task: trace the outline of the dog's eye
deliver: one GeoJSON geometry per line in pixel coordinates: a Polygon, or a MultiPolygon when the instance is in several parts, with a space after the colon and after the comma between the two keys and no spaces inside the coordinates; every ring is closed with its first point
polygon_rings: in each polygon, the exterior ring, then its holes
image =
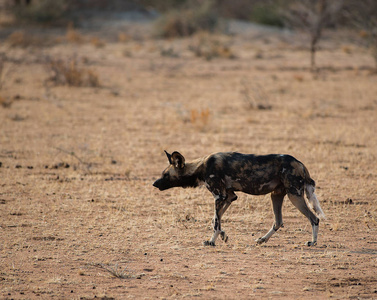
{"type": "Polygon", "coordinates": [[[162,176],[165,178],[169,178],[169,174],[167,173],[166,173],[162,176]]]}

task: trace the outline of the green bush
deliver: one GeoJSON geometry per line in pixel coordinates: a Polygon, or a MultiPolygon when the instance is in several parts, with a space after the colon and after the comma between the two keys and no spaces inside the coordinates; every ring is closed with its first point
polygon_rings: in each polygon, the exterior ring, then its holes
{"type": "Polygon", "coordinates": [[[284,20],[282,14],[281,16],[279,5],[275,3],[275,4],[269,3],[271,4],[255,4],[253,7],[251,15],[250,20],[256,23],[272,26],[280,27],[284,27],[284,20]]]}
{"type": "Polygon", "coordinates": [[[53,22],[57,21],[63,17],[67,9],[67,5],[66,0],[42,0],[34,2],[27,6],[17,6],[13,9],[13,13],[18,20],[23,21],[29,21],[41,23],[46,23],[53,22]]]}
{"type": "Polygon", "coordinates": [[[214,32],[218,29],[220,24],[218,15],[214,8],[214,2],[208,0],[199,5],[191,4],[189,7],[176,10],[169,11],[163,15],[156,21],[155,32],[157,36],[168,38],[173,37],[181,37],[193,35],[194,33],[202,31],[214,32]]]}
{"type": "Polygon", "coordinates": [[[150,8],[152,8],[158,11],[163,12],[173,9],[176,9],[186,4],[190,0],[138,0],[138,4],[139,3],[144,6],[150,8]]]}

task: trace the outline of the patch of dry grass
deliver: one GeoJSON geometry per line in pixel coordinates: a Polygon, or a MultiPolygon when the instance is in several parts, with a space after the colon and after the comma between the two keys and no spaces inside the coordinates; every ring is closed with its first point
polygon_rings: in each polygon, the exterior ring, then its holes
{"type": "Polygon", "coordinates": [[[99,77],[97,73],[91,69],[79,65],[77,59],[72,58],[65,61],[60,59],[52,59],[48,62],[47,66],[49,70],[52,74],[49,80],[55,84],[60,85],[64,85],[80,87],[80,86],[99,87],[100,85],[99,77]]]}
{"type": "Polygon", "coordinates": [[[193,124],[197,124],[201,126],[205,126],[208,124],[210,116],[210,111],[208,108],[200,110],[194,109],[193,108],[190,112],[190,122],[193,124]]]}
{"type": "Polygon", "coordinates": [[[65,40],[70,43],[80,44],[84,42],[85,42],[85,38],[79,31],[75,29],[72,22],[71,21],[68,25],[67,30],[65,36],[65,40]]]}
{"type": "Polygon", "coordinates": [[[46,37],[43,38],[33,34],[25,32],[24,30],[18,30],[13,32],[6,38],[5,43],[12,47],[16,48],[17,47],[21,48],[36,47],[43,47],[50,46],[57,43],[52,38],[46,37]]]}
{"type": "Polygon", "coordinates": [[[195,56],[203,58],[207,60],[211,60],[215,58],[219,58],[234,59],[237,57],[231,48],[230,43],[223,38],[225,37],[211,35],[203,32],[198,34],[195,39],[193,43],[189,47],[189,49],[195,56]]]}
{"type": "Polygon", "coordinates": [[[100,263],[102,264],[94,264],[94,266],[109,273],[114,277],[122,279],[131,278],[132,276],[128,270],[126,265],[124,268],[120,266],[119,265],[118,263],[112,264],[104,264],[100,263]]]}
{"type": "Polygon", "coordinates": [[[97,37],[92,37],[90,40],[91,44],[95,47],[97,48],[101,48],[105,47],[106,43],[104,41],[97,37]]]}
{"type": "Polygon", "coordinates": [[[212,1],[203,1],[199,3],[193,3],[180,10],[171,10],[161,16],[157,21],[155,27],[155,34],[158,36],[168,38],[190,36],[201,31],[214,32],[219,29],[220,20],[215,10],[215,3],[212,1]]]}

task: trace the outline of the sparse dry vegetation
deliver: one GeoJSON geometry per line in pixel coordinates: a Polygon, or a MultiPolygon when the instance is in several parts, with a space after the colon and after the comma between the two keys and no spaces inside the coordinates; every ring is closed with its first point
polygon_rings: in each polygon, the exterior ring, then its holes
{"type": "Polygon", "coordinates": [[[80,86],[99,87],[100,83],[98,74],[94,71],[88,68],[79,65],[77,58],[72,58],[67,60],[53,59],[49,60],[47,64],[50,73],[52,74],[48,81],[50,81],[57,85],[64,85],[80,87],[80,86]]]}
{"type": "Polygon", "coordinates": [[[312,72],[317,68],[315,59],[319,41],[322,37],[323,31],[330,23],[335,23],[335,19],[341,10],[343,4],[343,0],[303,0],[301,1],[293,1],[288,9],[285,10],[286,19],[291,26],[295,27],[299,30],[303,30],[307,32],[310,38],[310,59],[312,72]]]}
{"type": "Polygon", "coordinates": [[[232,43],[228,41],[227,42],[225,37],[217,35],[211,35],[207,33],[202,32],[196,36],[196,38],[193,43],[189,46],[189,50],[193,52],[197,57],[201,57],[207,60],[210,60],[216,58],[222,58],[233,59],[237,57],[233,52],[230,45],[232,43]]]}
{"type": "Polygon", "coordinates": [[[128,270],[126,265],[124,268],[117,263],[113,264],[104,264],[100,263],[102,264],[93,264],[93,266],[94,266],[109,273],[113,276],[117,278],[124,279],[131,278],[132,276],[128,270]]]}
{"type": "Polygon", "coordinates": [[[263,110],[268,110],[272,109],[269,98],[270,98],[263,87],[260,84],[247,82],[244,78],[241,81],[241,87],[240,92],[241,96],[245,102],[247,108],[263,110]]]}
{"type": "Polygon", "coordinates": [[[5,41],[5,43],[11,47],[18,47],[22,48],[33,47],[43,47],[52,45],[55,42],[51,39],[46,37],[42,38],[32,34],[26,33],[22,30],[18,30],[13,32],[9,35],[5,41]]]}
{"type": "MultiPolygon", "coordinates": [[[[376,294],[376,236],[377,214],[375,183],[377,179],[375,125],[377,121],[376,75],[369,70],[374,61],[351,32],[345,38],[337,32],[327,32],[318,61],[326,65],[313,76],[307,66],[307,49],[294,32],[287,35],[278,32],[260,31],[242,22],[245,32],[229,36],[202,33],[179,39],[158,39],[128,30],[122,37],[111,19],[112,39],[98,33],[71,27],[53,31],[52,40],[63,39],[49,47],[10,46],[9,40],[0,46],[0,93],[0,298],[114,299],[133,298],[248,298],[265,299],[374,298],[376,294]],[[241,194],[224,215],[222,226],[229,236],[229,243],[218,242],[215,248],[201,245],[210,236],[214,202],[211,194],[203,186],[196,189],[175,189],[159,192],[151,185],[168,163],[163,149],[182,152],[188,160],[219,151],[236,151],[261,154],[288,152],[304,162],[316,183],[316,192],[328,219],[320,222],[318,245],[312,249],[304,246],[311,233],[310,224],[286,198],[283,209],[284,226],[264,246],[257,246],[254,240],[267,232],[273,221],[270,197],[241,194]],[[206,43],[221,51],[205,53],[206,43]]],[[[14,38],[26,39],[28,32],[24,27],[24,35],[14,38]]]]}
{"type": "Polygon", "coordinates": [[[196,110],[198,109],[192,109],[190,112],[190,121],[193,125],[198,126],[198,127],[203,129],[208,125],[210,117],[210,111],[207,107],[206,109],[196,110]]]}
{"type": "Polygon", "coordinates": [[[79,44],[83,43],[85,40],[84,36],[78,31],[74,28],[74,26],[72,22],[70,22],[67,27],[67,30],[65,35],[65,39],[67,42],[79,44]]]}
{"type": "Polygon", "coordinates": [[[359,29],[362,39],[366,46],[369,50],[375,62],[375,71],[377,71],[377,5],[376,1],[370,0],[363,0],[361,1],[349,1],[349,2],[345,9],[345,13],[346,17],[352,25],[359,29]]]}
{"type": "MultiPolygon", "coordinates": [[[[48,23],[56,22],[63,18],[66,12],[67,4],[68,0],[39,0],[37,1],[30,1],[30,5],[15,5],[12,10],[13,13],[19,22],[25,22],[48,23]]],[[[14,2],[17,3],[17,1],[14,2]]]]}
{"type": "Polygon", "coordinates": [[[193,1],[189,4],[181,9],[168,11],[157,20],[156,27],[156,35],[162,37],[166,38],[190,36],[201,31],[214,32],[219,30],[220,26],[220,21],[219,16],[215,11],[215,1],[209,0],[203,1],[193,1]]]}

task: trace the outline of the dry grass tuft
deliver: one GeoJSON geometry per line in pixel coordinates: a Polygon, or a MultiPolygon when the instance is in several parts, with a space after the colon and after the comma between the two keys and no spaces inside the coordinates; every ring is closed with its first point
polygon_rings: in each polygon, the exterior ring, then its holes
{"type": "Polygon", "coordinates": [[[208,124],[210,116],[210,112],[208,108],[200,110],[194,109],[193,108],[190,112],[190,122],[193,124],[202,125],[200,126],[205,126],[208,124]]]}
{"type": "Polygon", "coordinates": [[[127,269],[127,266],[123,268],[118,265],[118,263],[113,264],[115,265],[106,264],[108,265],[102,264],[95,264],[95,266],[110,273],[113,276],[117,278],[123,279],[132,277],[129,273],[127,269]]]}
{"type": "Polygon", "coordinates": [[[130,36],[129,36],[126,34],[121,32],[121,33],[118,34],[118,42],[122,43],[129,42],[127,41],[131,40],[130,36]]]}
{"type": "Polygon", "coordinates": [[[18,47],[16,46],[24,47],[28,45],[28,43],[26,43],[26,37],[23,31],[16,31],[11,34],[10,34],[6,40],[6,44],[7,43],[12,47],[18,47]]]}
{"type": "Polygon", "coordinates": [[[195,54],[195,56],[204,58],[207,60],[211,60],[215,58],[223,58],[232,59],[237,58],[230,47],[230,44],[223,39],[219,36],[215,36],[205,33],[200,33],[198,37],[194,43],[189,46],[189,50],[195,54]]]}
{"type": "Polygon", "coordinates": [[[85,38],[76,30],[75,30],[72,22],[71,21],[68,25],[67,30],[65,37],[65,39],[67,42],[79,44],[84,42],[85,40],[85,38]]]}
{"type": "Polygon", "coordinates": [[[247,80],[242,80],[241,82],[242,88],[241,86],[240,92],[241,96],[245,102],[247,104],[248,108],[262,110],[270,110],[273,108],[272,107],[269,103],[269,97],[268,95],[262,86],[256,83],[251,84],[246,81],[247,80]]]}
{"type": "Polygon", "coordinates": [[[29,47],[38,47],[49,46],[53,43],[52,39],[46,38],[42,38],[32,35],[21,30],[17,30],[19,31],[15,31],[9,35],[5,41],[5,43],[12,47],[26,48],[29,47]]]}
{"type": "Polygon", "coordinates": [[[175,48],[170,47],[168,48],[161,48],[160,51],[160,55],[164,57],[177,58],[181,57],[180,56],[174,49],[175,48]]]}
{"type": "Polygon", "coordinates": [[[219,17],[215,11],[214,6],[214,1],[204,1],[200,3],[202,4],[194,3],[184,9],[178,10],[172,10],[161,16],[158,20],[155,27],[157,36],[168,38],[190,36],[201,31],[214,32],[219,29],[219,17]]]}
{"type": "Polygon", "coordinates": [[[3,98],[0,94],[0,106],[4,107],[2,108],[7,108],[11,107],[11,106],[13,102],[13,101],[4,97],[3,98]]]}
{"type": "Polygon", "coordinates": [[[295,74],[293,75],[293,79],[294,79],[299,82],[303,82],[304,80],[304,76],[301,74],[295,74]]]}
{"type": "Polygon", "coordinates": [[[93,46],[97,48],[101,48],[105,47],[106,43],[102,40],[97,37],[92,37],[90,41],[93,46]]]}
{"type": "Polygon", "coordinates": [[[90,69],[82,67],[79,67],[77,60],[74,57],[66,61],[55,59],[51,60],[48,64],[48,68],[53,75],[48,79],[58,85],[64,85],[80,87],[82,86],[95,87],[99,87],[100,85],[99,77],[97,73],[90,69]]]}
{"type": "MultiPolygon", "coordinates": [[[[29,5],[21,4],[20,1],[12,1],[15,2],[19,2],[19,4],[12,7],[11,12],[17,20],[23,23],[26,22],[50,24],[56,24],[63,19],[66,14],[67,10],[67,0],[41,0],[37,1],[29,1],[29,5]]],[[[28,1],[21,1],[24,2],[28,1]]]]}
{"type": "Polygon", "coordinates": [[[146,275],[144,273],[132,275],[129,270],[127,266],[123,268],[117,263],[113,265],[109,263],[109,264],[98,263],[96,264],[89,264],[91,265],[105,271],[109,273],[113,276],[117,278],[123,279],[132,278],[141,279],[141,278],[146,275]]]}

